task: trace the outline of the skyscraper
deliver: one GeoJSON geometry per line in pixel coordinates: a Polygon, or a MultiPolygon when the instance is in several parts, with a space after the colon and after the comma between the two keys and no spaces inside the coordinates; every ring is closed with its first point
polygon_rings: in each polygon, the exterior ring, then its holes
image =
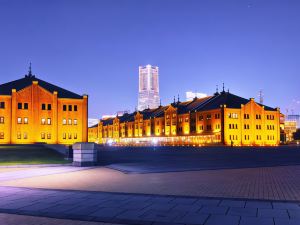
{"type": "Polygon", "coordinates": [[[157,66],[145,65],[147,66],[139,66],[139,87],[138,106],[138,110],[143,110],[147,108],[157,108],[159,105],[160,98],[159,97],[159,83],[158,70],[159,70],[157,66]]]}

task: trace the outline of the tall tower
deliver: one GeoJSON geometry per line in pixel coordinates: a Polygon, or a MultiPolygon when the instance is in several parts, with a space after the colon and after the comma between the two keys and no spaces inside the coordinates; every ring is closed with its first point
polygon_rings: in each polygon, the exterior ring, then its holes
{"type": "Polygon", "coordinates": [[[155,108],[159,107],[159,100],[160,102],[159,93],[159,68],[156,66],[147,65],[145,66],[139,66],[139,87],[138,106],[138,110],[143,110],[149,107],[150,108],[155,108]]]}

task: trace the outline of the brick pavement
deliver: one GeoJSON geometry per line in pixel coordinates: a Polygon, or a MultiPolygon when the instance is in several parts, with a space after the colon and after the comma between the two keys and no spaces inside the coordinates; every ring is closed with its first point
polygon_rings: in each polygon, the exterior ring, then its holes
{"type": "Polygon", "coordinates": [[[240,169],[231,169],[215,170],[162,173],[134,174],[125,174],[121,172],[106,168],[97,168],[68,173],[64,173],[26,178],[0,182],[0,185],[40,188],[80,190],[100,191],[130,193],[174,195],[187,196],[214,197],[257,199],[300,201],[300,166],[284,166],[282,167],[271,167],[240,169]]]}
{"type": "Polygon", "coordinates": [[[154,225],[163,224],[190,225],[194,224],[205,225],[269,225],[300,225],[300,202],[262,201],[245,200],[241,199],[209,198],[192,197],[166,196],[139,194],[128,194],[101,192],[77,191],[37,189],[31,188],[0,187],[0,213],[9,213],[65,219],[70,219],[87,221],[117,223],[122,224],[131,224],[154,225]]]}

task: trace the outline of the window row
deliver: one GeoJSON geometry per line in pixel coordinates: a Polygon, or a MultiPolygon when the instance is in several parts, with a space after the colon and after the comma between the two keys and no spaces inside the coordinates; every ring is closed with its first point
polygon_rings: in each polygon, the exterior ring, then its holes
{"type": "Polygon", "coordinates": [[[47,134],[44,132],[42,132],[41,135],[41,139],[46,139],[47,136],[47,139],[51,139],[51,133],[47,133],[47,134]]]}
{"type": "Polygon", "coordinates": [[[259,124],[257,124],[256,127],[257,130],[261,130],[261,125],[259,124]]]}
{"type": "Polygon", "coordinates": [[[237,119],[238,118],[238,114],[236,113],[229,113],[228,116],[228,118],[235,119],[237,119]]]}
{"type": "MultiPolygon", "coordinates": [[[[72,139],[72,133],[68,133],[67,135],[67,133],[63,133],[63,139],[67,139],[68,136],[68,139],[72,139]]],[[[73,135],[73,139],[77,139],[77,133],[74,133],[73,135]]]]}
{"type": "Polygon", "coordinates": [[[267,130],[275,130],[275,126],[273,125],[267,125],[267,130]]]}
{"type": "Polygon", "coordinates": [[[229,139],[232,140],[238,140],[238,135],[229,135],[229,139]]]}
{"type": "Polygon", "coordinates": [[[41,109],[44,110],[52,110],[52,105],[51,104],[47,104],[43,103],[41,106],[41,109]]]}
{"type": "MultiPolygon", "coordinates": [[[[22,135],[21,132],[17,132],[17,139],[22,139],[22,135]]],[[[25,131],[23,134],[23,139],[28,139],[28,135],[25,131]]]]}
{"type": "Polygon", "coordinates": [[[275,139],[274,135],[267,135],[267,140],[275,140],[275,139]]]}
{"type": "MultiPolygon", "coordinates": [[[[63,119],[63,123],[62,121],[63,125],[72,125],[72,119],[68,119],[67,121],[67,119],[63,119]]],[[[73,121],[73,125],[77,125],[78,123],[77,119],[74,119],[73,121]]]]}
{"type": "Polygon", "coordinates": [[[28,118],[27,117],[21,118],[23,117],[19,117],[18,116],[17,121],[18,124],[23,124],[21,123],[25,124],[28,124],[28,118]]]}
{"type": "Polygon", "coordinates": [[[229,129],[238,129],[238,124],[229,124],[229,129]]]}
{"type": "Polygon", "coordinates": [[[179,118],[179,121],[180,123],[184,121],[185,122],[189,122],[189,118],[187,116],[186,119],[185,117],[183,121],[183,118],[179,118]]]}
{"type": "Polygon", "coordinates": [[[77,105],[63,105],[63,111],[77,111],[78,109],[77,105]]]}
{"type": "Polygon", "coordinates": [[[18,103],[18,109],[19,109],[22,110],[20,109],[28,110],[28,103],[18,103]]]}
{"type": "Polygon", "coordinates": [[[48,118],[47,120],[44,118],[41,119],[41,124],[43,125],[47,125],[45,124],[49,125],[53,124],[51,122],[51,118],[48,118]]]}
{"type": "Polygon", "coordinates": [[[273,115],[267,115],[267,120],[274,120],[275,118],[275,116],[273,115]]]}

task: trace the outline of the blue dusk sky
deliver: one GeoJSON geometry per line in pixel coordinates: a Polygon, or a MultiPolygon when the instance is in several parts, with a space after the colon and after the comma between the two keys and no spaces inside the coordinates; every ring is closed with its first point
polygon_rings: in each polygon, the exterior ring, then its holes
{"type": "Polygon", "coordinates": [[[27,74],[29,62],[32,61],[33,73],[40,78],[80,94],[89,93],[89,117],[99,118],[104,114],[112,114],[119,110],[133,110],[137,106],[138,86],[138,66],[149,64],[160,66],[160,93],[163,105],[173,101],[173,96],[179,94],[181,99],[185,99],[185,91],[193,91],[214,94],[217,83],[220,87],[224,81],[226,90],[246,98],[254,97],[258,100],[259,89],[263,89],[265,104],[274,107],[279,106],[284,114],[287,109],[300,113],[300,97],[299,89],[300,79],[300,0],[146,0],[0,0],[0,84],[20,78],[27,74]]]}

